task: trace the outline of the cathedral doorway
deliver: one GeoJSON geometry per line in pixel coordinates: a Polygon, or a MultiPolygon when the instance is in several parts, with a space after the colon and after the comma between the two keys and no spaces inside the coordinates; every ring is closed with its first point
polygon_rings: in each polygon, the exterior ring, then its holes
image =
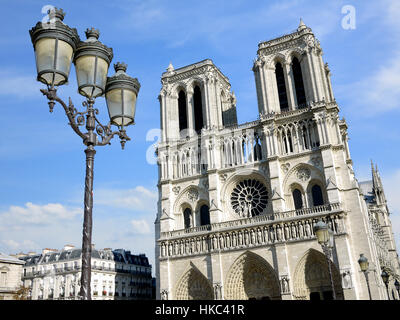
{"type": "Polygon", "coordinates": [[[226,283],[225,299],[236,300],[281,300],[279,283],[275,272],[268,262],[256,254],[250,252],[246,252],[237,259],[231,267],[228,273],[226,283]]]}
{"type": "MultiPolygon", "coordinates": [[[[302,300],[333,300],[333,295],[329,272],[328,263],[324,254],[313,249],[310,249],[301,259],[296,267],[294,279],[294,298],[302,300]]],[[[340,275],[335,265],[331,263],[334,286],[335,286],[336,299],[343,299],[343,293],[341,284],[340,275]]]]}
{"type": "Polygon", "coordinates": [[[179,281],[176,288],[176,300],[213,300],[214,298],[212,287],[208,279],[196,268],[192,266],[182,277],[179,281]]]}

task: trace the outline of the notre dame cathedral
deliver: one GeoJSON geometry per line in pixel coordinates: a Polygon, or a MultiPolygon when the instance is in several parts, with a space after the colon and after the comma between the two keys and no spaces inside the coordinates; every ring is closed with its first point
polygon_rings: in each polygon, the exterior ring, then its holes
{"type": "Polygon", "coordinates": [[[170,65],[161,77],[162,87],[159,97],[162,137],[157,149],[159,177],[159,197],[157,218],[155,222],[157,299],[257,299],[286,300],[331,299],[334,291],[337,299],[369,299],[367,282],[358,262],[361,253],[369,260],[369,283],[371,298],[375,300],[399,298],[393,282],[400,276],[400,267],[384,192],[378,170],[372,164],[372,180],[358,183],[354,175],[348,143],[347,125],[344,119],[339,119],[339,108],[334,98],[328,65],[323,62],[321,46],[310,28],[302,22],[294,32],[259,44],[253,68],[257,94],[259,115],[258,120],[241,124],[237,123],[236,100],[228,78],[208,59],[177,69],[170,65]],[[320,220],[324,221],[333,232],[330,264],[317,240],[313,227],[320,220]],[[383,269],[390,275],[387,289],[381,277],[383,269]]]}

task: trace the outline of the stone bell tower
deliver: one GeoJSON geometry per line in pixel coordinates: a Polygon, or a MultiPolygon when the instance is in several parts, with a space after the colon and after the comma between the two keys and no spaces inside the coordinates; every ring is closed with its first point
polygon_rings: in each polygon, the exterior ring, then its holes
{"type": "Polygon", "coordinates": [[[294,32],[259,44],[253,68],[255,79],[259,113],[257,120],[241,124],[237,123],[235,98],[227,77],[208,59],[177,69],[170,65],[161,78],[162,88],[159,96],[162,138],[158,146],[159,190],[158,213],[155,221],[157,298],[168,299],[333,299],[369,299],[366,283],[357,261],[361,253],[370,261],[370,288],[374,299],[386,299],[386,291],[380,275],[382,269],[389,270],[392,278],[399,277],[399,265],[387,213],[383,215],[386,202],[378,174],[374,173],[373,190],[376,201],[368,204],[363,191],[354,175],[348,143],[347,125],[344,119],[339,119],[339,107],[333,96],[329,69],[322,59],[322,49],[312,30],[302,22],[294,32]],[[332,231],[331,259],[327,259],[312,229],[319,219],[325,222],[332,231]],[[374,221],[377,209],[385,219],[379,225],[374,221]],[[387,228],[386,237],[381,231],[387,228]]]}
{"type": "Polygon", "coordinates": [[[331,102],[334,100],[331,86],[329,69],[327,65],[323,63],[322,56],[323,53],[319,42],[315,37],[311,29],[304,24],[301,19],[300,25],[295,32],[276,39],[259,43],[257,54],[253,69],[255,77],[259,110],[260,114],[280,113],[282,111],[289,111],[307,107],[312,102],[322,101],[331,102]]]}
{"type": "Polygon", "coordinates": [[[159,97],[160,102],[161,116],[162,141],[178,140],[187,136],[200,135],[202,129],[220,128],[225,125],[233,125],[237,123],[236,112],[236,100],[234,94],[230,90],[231,86],[229,81],[213,63],[210,59],[201,61],[175,70],[171,63],[163,74],[161,79],[162,87],[159,97]]]}

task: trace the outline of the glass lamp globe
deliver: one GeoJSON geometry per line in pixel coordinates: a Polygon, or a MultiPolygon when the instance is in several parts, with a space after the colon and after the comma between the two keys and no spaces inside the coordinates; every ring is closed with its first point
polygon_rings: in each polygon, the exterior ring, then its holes
{"type": "Polygon", "coordinates": [[[106,91],[105,95],[111,123],[120,127],[122,127],[134,124],[134,120],[136,108],[136,100],[140,88],[140,84],[137,79],[131,77],[126,74],[127,64],[118,62],[114,64],[115,74],[107,79],[106,91]]]}
{"type": "Polygon", "coordinates": [[[108,70],[110,64],[113,57],[113,51],[98,40],[100,34],[98,29],[91,28],[86,30],[86,34],[87,40],[79,42],[76,51],[74,59],[78,85],[78,92],[85,97],[90,99],[98,97],[104,94],[108,70]]]}
{"type": "Polygon", "coordinates": [[[387,284],[389,279],[389,275],[384,269],[381,274],[382,279],[385,284],[387,284]]]}
{"type": "Polygon", "coordinates": [[[369,264],[368,259],[363,255],[365,254],[360,254],[360,258],[359,258],[358,262],[362,271],[364,272],[368,270],[369,264]]]}
{"type": "Polygon", "coordinates": [[[314,226],[313,230],[317,238],[318,243],[321,244],[325,244],[329,242],[330,238],[329,229],[328,230],[328,225],[321,220],[319,220],[314,226]]]}
{"type": "Polygon", "coordinates": [[[61,9],[53,8],[48,11],[50,20],[47,23],[39,22],[30,31],[31,39],[34,47],[37,71],[37,80],[51,87],[58,86],[66,83],[68,80],[72,58],[75,50],[79,41],[79,36],[75,28],[70,28],[62,22],[66,13],[61,9]]]}

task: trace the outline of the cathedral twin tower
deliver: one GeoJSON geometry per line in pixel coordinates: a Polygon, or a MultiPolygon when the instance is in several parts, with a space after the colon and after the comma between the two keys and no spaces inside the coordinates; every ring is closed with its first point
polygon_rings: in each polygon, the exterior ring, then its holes
{"type": "Polygon", "coordinates": [[[386,203],[376,192],[383,193],[379,175],[376,171],[370,190],[362,189],[354,175],[347,140],[347,123],[338,117],[339,108],[333,96],[329,69],[322,59],[322,50],[311,29],[301,22],[296,31],[273,40],[259,43],[253,70],[255,78],[259,113],[259,120],[242,124],[237,124],[236,99],[228,79],[209,59],[177,69],[170,65],[161,77],[162,87],[159,97],[162,137],[157,149],[159,172],[159,200],[156,222],[155,220],[157,299],[330,299],[333,295],[327,260],[313,232],[313,227],[318,220],[323,220],[333,232],[332,269],[333,288],[338,299],[368,299],[367,287],[357,262],[361,253],[369,259],[373,276],[370,280],[371,292],[374,299],[386,299],[386,289],[380,278],[381,269],[388,271],[393,279],[399,276],[399,264],[386,203]]]}

